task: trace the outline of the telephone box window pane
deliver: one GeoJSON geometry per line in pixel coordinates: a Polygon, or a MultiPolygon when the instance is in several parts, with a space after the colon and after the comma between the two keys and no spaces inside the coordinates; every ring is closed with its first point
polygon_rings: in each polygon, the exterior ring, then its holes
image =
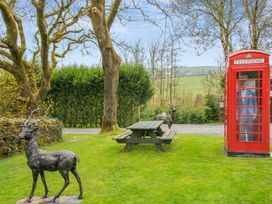
{"type": "Polygon", "coordinates": [[[250,94],[251,93],[248,93],[248,97],[250,97],[252,98],[241,98],[237,101],[241,102],[238,104],[241,106],[251,106],[251,108],[248,108],[249,113],[250,112],[254,111],[255,115],[257,111],[255,106],[259,105],[258,104],[258,101],[256,97],[251,97],[250,94]]]}
{"type": "Polygon", "coordinates": [[[260,89],[258,90],[253,89],[249,90],[239,90],[239,93],[237,90],[237,94],[240,94],[238,95],[237,95],[240,99],[245,98],[259,97],[260,92],[259,94],[260,89]]]}
{"type": "Polygon", "coordinates": [[[239,131],[241,134],[246,133],[250,133],[248,132],[253,133],[257,134],[258,132],[258,126],[250,125],[240,125],[240,127],[239,131]]]}
{"type": "Polygon", "coordinates": [[[238,78],[243,79],[249,79],[256,78],[254,79],[258,78],[258,72],[257,71],[253,71],[251,72],[240,72],[240,77],[238,78]]]}
{"type": "MultiPolygon", "coordinates": [[[[254,116],[240,116],[240,124],[254,124],[258,123],[258,117],[254,116]]],[[[261,118],[260,116],[259,118],[261,118]]]]}
{"type": "MultiPolygon", "coordinates": [[[[262,112],[261,113],[262,109],[260,107],[258,110],[257,106],[252,107],[240,108],[239,111],[240,115],[243,114],[261,114],[262,112]]],[[[243,107],[242,105],[241,107],[243,107]]]]}
{"type": "Polygon", "coordinates": [[[240,134],[240,136],[239,140],[242,141],[248,142],[253,141],[258,141],[258,134],[252,134],[248,133],[250,134],[240,134]]]}
{"type": "MultiPolygon", "coordinates": [[[[255,89],[258,87],[258,84],[256,80],[241,80],[240,83],[240,89],[246,89],[250,90],[255,89]]],[[[238,90],[238,87],[237,88],[238,90]]]]}

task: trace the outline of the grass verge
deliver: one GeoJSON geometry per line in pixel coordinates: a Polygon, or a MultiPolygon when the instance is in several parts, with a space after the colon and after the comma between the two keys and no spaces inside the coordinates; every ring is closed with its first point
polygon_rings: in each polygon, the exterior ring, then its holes
{"type": "MultiPolygon", "coordinates": [[[[64,142],[42,148],[51,151],[65,149],[76,152],[80,156],[81,162],[78,166],[78,171],[83,181],[84,195],[83,204],[95,203],[124,204],[153,203],[160,204],[191,203],[272,203],[272,167],[272,160],[268,158],[228,158],[223,155],[223,137],[187,135],[177,135],[171,145],[165,145],[166,153],[157,152],[154,145],[138,145],[129,153],[120,152],[124,146],[111,140],[112,135],[103,134],[102,136],[94,135],[64,135],[64,142]]],[[[26,163],[25,155],[17,155],[0,161],[0,204],[13,204],[18,200],[28,196],[32,183],[31,172],[26,163]]],[[[63,185],[63,180],[58,172],[45,172],[50,196],[56,194],[63,185]]],[[[78,195],[78,185],[72,174],[70,174],[71,183],[62,195],[78,195]]],[[[35,195],[43,195],[43,186],[39,177],[39,179],[35,195]]]]}

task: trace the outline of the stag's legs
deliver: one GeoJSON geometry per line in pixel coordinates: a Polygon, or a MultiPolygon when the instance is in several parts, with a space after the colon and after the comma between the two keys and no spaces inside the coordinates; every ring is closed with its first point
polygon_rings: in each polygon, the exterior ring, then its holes
{"type": "Polygon", "coordinates": [[[69,184],[70,183],[69,178],[69,170],[61,170],[59,171],[62,176],[63,177],[65,181],[64,185],[57,195],[53,198],[52,202],[54,203],[55,201],[61,194],[69,184]]]}
{"type": "Polygon", "coordinates": [[[80,199],[84,198],[82,196],[83,192],[81,180],[77,172],[76,167],[73,167],[71,170],[72,173],[75,177],[79,185],[80,190],[80,194],[78,198],[80,199]]]}
{"type": "Polygon", "coordinates": [[[48,190],[48,189],[45,178],[44,173],[44,171],[41,171],[40,173],[43,184],[44,184],[45,194],[43,197],[43,198],[47,198],[48,190]]]}
{"type": "Polygon", "coordinates": [[[33,169],[32,168],[33,183],[31,192],[27,200],[27,202],[31,202],[31,199],[33,196],[36,186],[39,173],[37,170],[33,169]]]}

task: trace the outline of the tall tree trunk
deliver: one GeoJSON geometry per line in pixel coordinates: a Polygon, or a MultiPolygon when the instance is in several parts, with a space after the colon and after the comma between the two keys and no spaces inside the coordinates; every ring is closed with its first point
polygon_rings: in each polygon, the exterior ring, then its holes
{"type": "Polygon", "coordinates": [[[251,25],[252,27],[252,32],[251,30],[252,34],[252,44],[251,49],[256,50],[258,49],[258,41],[259,41],[257,25],[255,24],[251,25]]]}
{"type": "Polygon", "coordinates": [[[88,16],[90,17],[95,35],[96,36],[99,47],[102,57],[102,64],[104,72],[104,108],[102,120],[102,125],[101,132],[108,132],[114,130],[118,128],[117,119],[117,109],[118,103],[117,94],[119,78],[119,69],[121,61],[119,56],[115,51],[112,45],[112,41],[110,37],[109,30],[113,22],[114,17],[117,13],[121,0],[115,0],[112,5],[110,14],[107,21],[105,10],[105,0],[97,1],[93,0],[90,8],[88,11],[88,16]]]}
{"type": "Polygon", "coordinates": [[[164,106],[163,105],[163,71],[161,66],[160,77],[160,93],[159,91],[160,95],[160,107],[164,106]]]}
{"type": "Polygon", "coordinates": [[[119,70],[120,64],[121,62],[119,57],[116,53],[113,48],[109,48],[102,51],[102,63],[104,71],[104,108],[102,122],[102,132],[112,131],[113,130],[117,128],[118,128],[117,121],[117,109],[118,103],[117,94],[119,78],[119,70]]]}
{"type": "Polygon", "coordinates": [[[169,93],[169,97],[170,105],[173,105],[173,77],[174,61],[174,41],[171,41],[170,59],[170,80],[169,93]]]}

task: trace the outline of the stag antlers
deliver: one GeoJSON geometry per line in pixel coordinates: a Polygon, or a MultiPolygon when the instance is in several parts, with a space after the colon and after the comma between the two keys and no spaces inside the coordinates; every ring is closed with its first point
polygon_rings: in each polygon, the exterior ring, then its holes
{"type": "Polygon", "coordinates": [[[48,106],[50,107],[48,107],[46,112],[44,116],[40,119],[34,122],[29,124],[30,121],[34,113],[42,109],[40,108],[38,108],[32,111],[28,118],[25,122],[23,126],[29,126],[29,127],[33,125],[38,125],[38,123],[40,123],[42,121],[48,116],[50,108],[51,108],[51,105],[48,106]]]}
{"type": "Polygon", "coordinates": [[[173,105],[168,104],[171,109],[174,109],[175,107],[175,109],[179,107],[180,105],[181,104],[173,105]]]}

